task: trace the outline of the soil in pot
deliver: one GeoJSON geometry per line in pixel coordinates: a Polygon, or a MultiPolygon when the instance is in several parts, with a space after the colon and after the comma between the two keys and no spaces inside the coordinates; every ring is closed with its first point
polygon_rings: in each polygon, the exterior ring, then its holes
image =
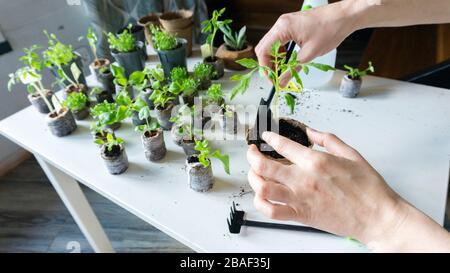
{"type": "Polygon", "coordinates": [[[156,131],[148,132],[148,131],[143,134],[142,137],[142,141],[144,148],[145,155],[146,159],[153,162],[162,160],[165,156],[167,152],[164,139],[164,135],[163,130],[159,129],[156,131]]]}
{"type": "Polygon", "coordinates": [[[89,96],[88,91],[88,89],[86,85],[80,83],[79,85],[72,85],[74,84],[69,85],[65,90],[64,88],[63,97],[64,99],[68,99],[67,98],[71,93],[76,92],[81,92],[85,94],[87,96],[89,96]]]}
{"type": "Polygon", "coordinates": [[[129,166],[128,158],[123,145],[116,145],[112,147],[111,151],[108,150],[106,146],[102,146],[101,153],[101,155],[110,174],[115,175],[121,174],[127,170],[129,166]]]}
{"type": "Polygon", "coordinates": [[[168,78],[170,78],[172,69],[176,67],[182,67],[187,68],[187,62],[186,51],[187,41],[181,38],[177,38],[178,43],[176,48],[171,50],[163,51],[165,50],[157,50],[158,55],[164,71],[164,75],[168,78]]]}
{"type": "Polygon", "coordinates": [[[211,79],[216,80],[222,78],[224,75],[224,61],[220,58],[216,57],[212,58],[210,57],[208,57],[203,60],[203,63],[212,65],[217,73],[216,72],[216,76],[211,79]]]}
{"type": "MultiPolygon", "coordinates": [[[[302,123],[296,120],[288,118],[280,118],[278,122],[279,126],[279,131],[277,133],[294,141],[302,145],[307,147],[311,147],[312,143],[309,139],[306,133],[306,126],[302,123]]],[[[256,128],[253,128],[248,131],[247,136],[247,141],[248,145],[255,144],[261,152],[265,155],[274,159],[283,159],[284,157],[269,147],[265,141],[258,137],[262,132],[256,132],[256,128]]]]}
{"type": "Polygon", "coordinates": [[[343,97],[349,98],[353,98],[357,97],[360,91],[362,84],[362,79],[360,78],[352,78],[348,75],[345,75],[342,80],[341,83],[340,87],[340,91],[343,97]]]}
{"type": "Polygon", "coordinates": [[[76,120],[83,120],[89,117],[90,112],[90,108],[86,106],[86,107],[78,111],[73,110],[73,114],[76,120]]]}
{"type": "Polygon", "coordinates": [[[77,127],[75,120],[72,113],[68,108],[62,108],[57,112],[48,113],[46,122],[52,134],[58,137],[66,136],[72,133],[77,127]]]}
{"type": "Polygon", "coordinates": [[[172,110],[175,105],[173,102],[171,102],[163,109],[159,107],[155,107],[155,112],[158,122],[163,130],[171,130],[173,124],[170,120],[172,114],[172,110]]]}
{"type": "Polygon", "coordinates": [[[230,49],[224,44],[222,44],[219,48],[216,53],[216,56],[224,61],[224,64],[225,68],[232,70],[245,70],[246,68],[235,62],[238,60],[245,58],[255,58],[255,54],[253,46],[249,44],[246,45],[244,49],[237,51],[230,49]]]}
{"type": "MultiPolygon", "coordinates": [[[[28,99],[33,106],[38,110],[38,112],[46,114],[50,112],[50,111],[46,103],[39,93],[33,93],[35,94],[30,94],[28,95],[28,99]]],[[[52,91],[48,90],[46,90],[45,96],[50,104],[53,106],[52,101],[51,99],[54,93],[52,91]]]]}
{"type": "Polygon", "coordinates": [[[211,162],[208,167],[204,167],[199,161],[198,157],[195,155],[188,157],[186,161],[186,168],[188,176],[188,183],[191,189],[198,192],[206,192],[213,188],[214,183],[214,179],[211,166],[211,162]]]}
{"type": "Polygon", "coordinates": [[[145,65],[146,57],[145,47],[143,42],[137,41],[136,44],[135,50],[130,52],[118,52],[115,50],[111,50],[111,53],[120,66],[122,66],[125,70],[125,75],[127,78],[135,71],[142,71],[145,65]]]}

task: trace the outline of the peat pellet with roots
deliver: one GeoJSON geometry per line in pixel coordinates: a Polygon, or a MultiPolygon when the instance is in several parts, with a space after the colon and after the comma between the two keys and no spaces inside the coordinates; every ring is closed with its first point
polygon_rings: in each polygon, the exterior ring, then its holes
{"type": "MultiPolygon", "coordinates": [[[[42,97],[39,93],[34,93],[36,94],[30,94],[28,95],[28,99],[33,106],[41,113],[46,114],[50,112],[50,110],[42,97]]],[[[53,95],[53,92],[49,90],[47,90],[45,94],[46,97],[51,106],[53,106],[51,99],[53,95]]]]}
{"type": "Polygon", "coordinates": [[[198,192],[206,192],[210,190],[213,186],[215,181],[212,172],[211,163],[206,167],[200,163],[198,157],[195,155],[188,157],[186,161],[186,168],[188,176],[188,183],[191,189],[198,192]]]}
{"type": "Polygon", "coordinates": [[[46,121],[49,128],[52,134],[58,137],[66,136],[72,133],[77,128],[77,124],[71,111],[66,108],[61,108],[58,112],[54,112],[47,115],[46,121]]]}
{"type": "Polygon", "coordinates": [[[170,121],[170,119],[172,116],[172,111],[175,105],[172,103],[170,103],[166,108],[162,109],[159,106],[155,107],[155,114],[158,121],[162,129],[167,131],[172,129],[173,124],[174,123],[170,121]]]}
{"type": "Polygon", "coordinates": [[[125,172],[128,168],[129,167],[129,163],[128,158],[123,145],[119,145],[113,146],[112,150],[110,152],[107,147],[108,146],[103,145],[101,149],[101,156],[104,161],[108,171],[110,174],[115,175],[121,174],[125,172]]]}
{"type": "Polygon", "coordinates": [[[164,158],[167,152],[164,139],[164,134],[162,129],[159,129],[155,132],[146,132],[141,136],[144,149],[146,159],[153,162],[161,160],[164,158]]]}

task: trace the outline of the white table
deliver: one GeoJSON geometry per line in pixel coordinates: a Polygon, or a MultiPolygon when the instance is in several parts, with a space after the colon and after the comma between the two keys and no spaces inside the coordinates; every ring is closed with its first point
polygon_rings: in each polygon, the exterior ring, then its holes
{"type": "MultiPolygon", "coordinates": [[[[89,132],[89,121],[79,122],[78,130],[68,137],[58,138],[52,136],[45,125],[44,117],[29,107],[0,122],[0,132],[8,138],[34,154],[82,231],[96,252],[113,252],[111,245],[79,186],[78,181],[134,214],[196,251],[205,252],[299,252],[307,251],[348,252],[367,251],[366,248],[346,239],[329,235],[250,228],[244,227],[240,235],[230,235],[226,223],[232,201],[239,203],[250,219],[265,220],[253,207],[251,194],[247,181],[246,143],[242,140],[213,143],[230,155],[232,176],[226,175],[218,162],[212,161],[217,183],[210,193],[196,193],[189,189],[184,168],[185,157],[181,149],[172,143],[170,135],[166,134],[168,153],[166,159],[159,164],[146,162],[138,134],[134,131],[129,121],[116,133],[125,139],[131,168],[125,173],[118,176],[109,175],[89,132]]],[[[319,90],[304,92],[301,107],[297,108],[296,117],[316,129],[333,132],[360,151],[386,179],[393,188],[414,205],[442,224],[444,217],[449,171],[450,139],[450,91],[446,90],[373,77],[365,78],[362,94],[357,99],[343,99],[337,91],[342,72],[337,72],[332,82],[319,90]]],[[[261,96],[266,97],[270,88],[264,80],[258,79],[252,82],[249,92],[235,99],[237,103],[257,105],[261,96]]],[[[229,90],[232,84],[222,79],[225,89],[229,90]]],[[[189,67],[199,59],[189,59],[189,67]]]]}

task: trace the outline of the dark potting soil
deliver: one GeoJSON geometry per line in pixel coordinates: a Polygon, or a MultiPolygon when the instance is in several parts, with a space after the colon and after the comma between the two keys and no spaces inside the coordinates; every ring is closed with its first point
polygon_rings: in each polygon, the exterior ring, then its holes
{"type": "Polygon", "coordinates": [[[196,156],[189,156],[187,160],[187,162],[191,164],[193,163],[197,163],[199,162],[199,158],[196,156]]]}
{"type": "Polygon", "coordinates": [[[205,62],[209,63],[213,63],[217,61],[218,59],[217,57],[213,57],[209,56],[210,57],[206,57],[205,60],[204,58],[205,62]]]}
{"type": "Polygon", "coordinates": [[[120,155],[121,151],[121,150],[120,146],[116,145],[114,145],[111,150],[111,151],[107,148],[106,148],[104,153],[106,157],[116,157],[120,155]]]}
{"type": "Polygon", "coordinates": [[[145,137],[147,138],[151,138],[156,136],[157,135],[157,131],[150,131],[152,132],[146,131],[144,134],[145,137]]]}
{"type": "MultiPolygon", "coordinates": [[[[296,142],[304,146],[309,147],[311,144],[308,139],[307,135],[303,128],[294,125],[288,121],[284,119],[279,119],[279,130],[278,134],[296,142]]],[[[273,150],[271,151],[261,151],[261,146],[267,143],[258,137],[258,140],[248,140],[248,145],[255,144],[262,153],[276,159],[280,159],[285,157],[273,150]]],[[[258,131],[258,136],[260,135],[258,131]]]]}

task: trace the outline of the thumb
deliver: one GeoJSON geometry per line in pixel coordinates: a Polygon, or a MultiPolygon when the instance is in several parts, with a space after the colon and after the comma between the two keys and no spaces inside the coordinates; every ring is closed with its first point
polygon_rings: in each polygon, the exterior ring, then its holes
{"type": "Polygon", "coordinates": [[[299,62],[303,64],[311,62],[311,61],[319,55],[317,51],[315,46],[311,45],[311,43],[307,43],[303,44],[299,51],[298,57],[297,58],[299,62]]]}
{"type": "Polygon", "coordinates": [[[307,128],[307,134],[310,139],[313,143],[325,148],[329,153],[338,157],[342,157],[350,160],[357,161],[364,160],[360,154],[354,149],[345,143],[335,135],[330,133],[325,133],[317,131],[311,128],[307,128]]]}

